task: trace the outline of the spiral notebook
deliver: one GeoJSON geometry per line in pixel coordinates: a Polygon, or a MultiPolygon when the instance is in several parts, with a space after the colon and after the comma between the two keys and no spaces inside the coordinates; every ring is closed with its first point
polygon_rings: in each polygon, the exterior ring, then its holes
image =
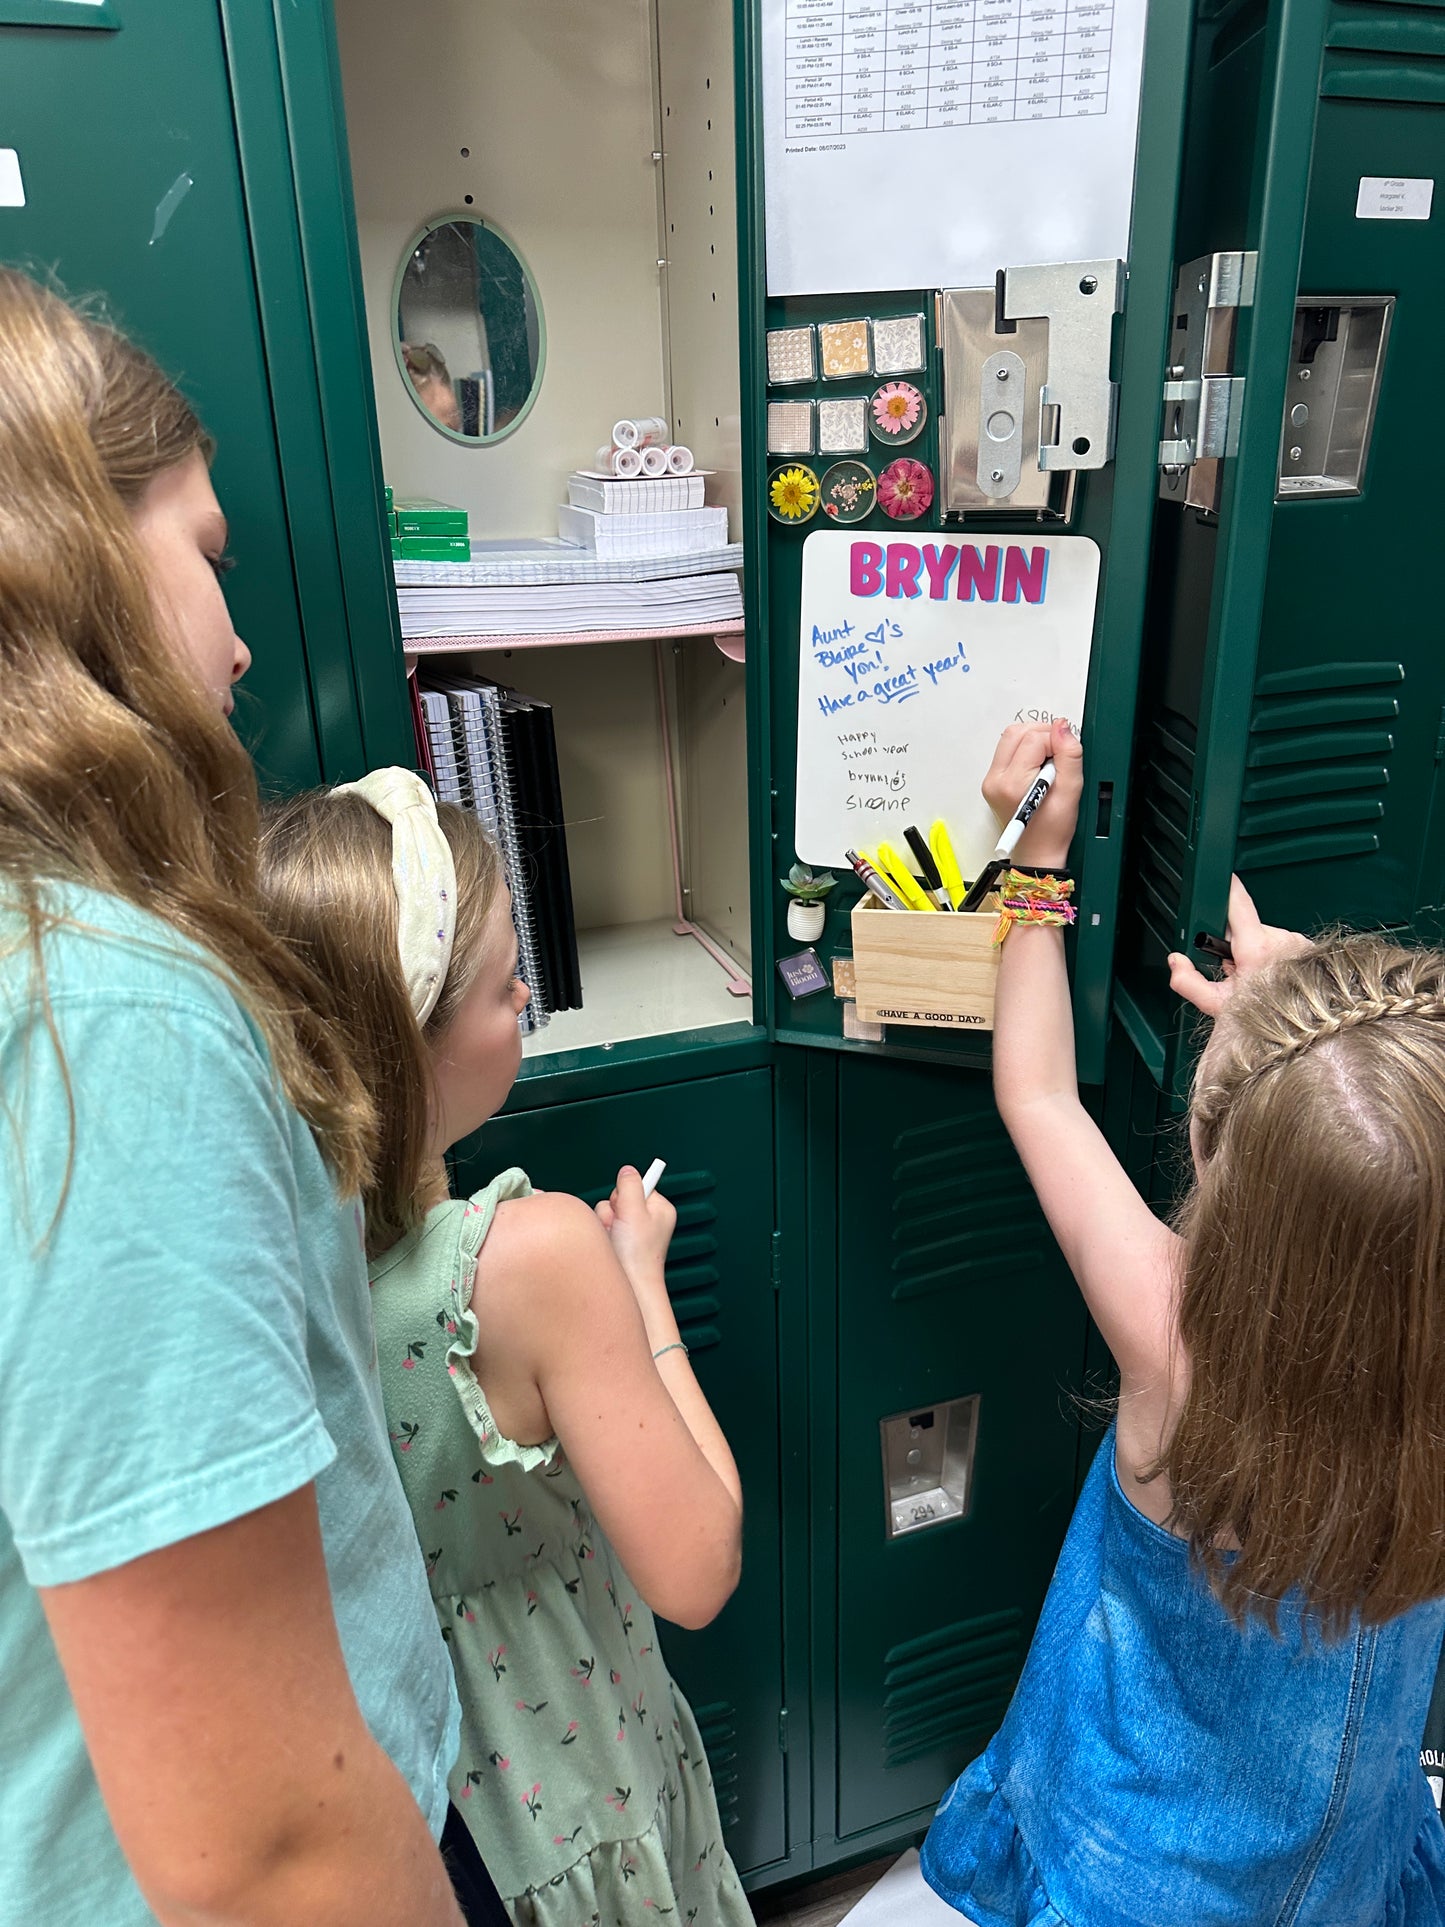
{"type": "Polygon", "coordinates": [[[508,872],[520,970],[533,995],[520,1023],[525,1034],[543,1026],[555,1010],[581,1008],[582,993],[553,717],[550,706],[478,677],[429,675],[419,684],[421,708],[439,796],[474,811],[497,842],[508,872]]]}

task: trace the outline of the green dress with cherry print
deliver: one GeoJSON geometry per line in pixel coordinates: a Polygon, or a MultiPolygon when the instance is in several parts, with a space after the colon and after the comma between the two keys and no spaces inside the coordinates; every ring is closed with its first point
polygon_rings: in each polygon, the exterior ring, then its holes
{"type": "Polygon", "coordinates": [[[499,1202],[532,1192],[524,1173],[509,1169],[468,1201],[448,1200],[371,1267],[376,1335],[390,1436],[423,1551],[434,1604],[452,1657],[463,1711],[461,1751],[449,1785],[517,1927],[636,1927],[660,1919],[703,1927],[745,1927],[753,1918],[726,1850],[708,1764],[693,1715],[660,1656],[655,1623],[599,1529],[558,1442],[521,1445],[500,1435],[470,1364],[477,1328],[470,1306],[477,1259],[499,1202]]]}

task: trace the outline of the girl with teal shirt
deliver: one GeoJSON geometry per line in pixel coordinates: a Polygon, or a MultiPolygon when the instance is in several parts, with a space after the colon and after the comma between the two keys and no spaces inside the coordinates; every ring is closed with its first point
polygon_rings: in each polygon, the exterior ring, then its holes
{"type": "Polygon", "coordinates": [[[462,1747],[450,1784],[518,1927],[634,1927],[663,1917],[699,1927],[742,1927],[752,1918],[727,1852],[699,1729],[665,1666],[652,1609],[689,1628],[710,1622],[735,1588],[740,1563],[741,1495],[733,1458],[692,1372],[668,1299],[663,1266],[676,1213],[628,1167],[596,1214],[572,1196],[534,1193],[523,1172],[508,1169],[468,1200],[449,1198],[443,1154],[499,1110],[521,1066],[519,1015],[527,1000],[501,860],[475,815],[435,801],[419,777],[393,769],[278,807],[262,835],[262,873],[273,919],[325,982],[382,1119],[383,1151],[365,1205],[383,1398],[436,1612],[451,1653],[463,1705],[462,1747]]]}
{"type": "MultiPolygon", "coordinates": [[[[458,1715],[380,1405],[357,1198],[375,1147],[371,1105],[337,1037],[314,1014],[316,985],[257,914],[255,776],[228,723],[232,686],[250,664],[220,589],[227,530],[208,475],[209,442],[179,390],[131,344],[17,273],[0,271],[0,1296],[0,1921],[4,1926],[337,1927],[459,1927],[461,1917],[440,1854],[458,1715]]],[[[501,1917],[464,1829],[472,1917],[501,1917]]]]}
{"type": "Polygon", "coordinates": [[[1180,954],[1169,959],[1174,988],[1215,1022],[1195,1075],[1189,1120],[1196,1181],[1173,1230],[1139,1196],[1078,1095],[1056,871],[1067,859],[1082,788],[1082,749],[1066,724],[1007,729],[985,782],[985,796],[1004,818],[1050,757],[1058,777],[1018,846],[1032,873],[1006,885],[1023,922],[1007,931],[999,964],[993,1070],[999,1110],[1120,1373],[1117,1411],[1080,1496],[1015,1696],[999,1732],[943,1799],[921,1855],[929,1884],[977,1927],[1439,1927],[1445,1920],[1445,1834],[1418,1757],[1445,1617],[1445,955],[1365,934],[1310,941],[1264,924],[1236,878],[1228,909],[1232,962],[1211,982],[1180,954]]]}

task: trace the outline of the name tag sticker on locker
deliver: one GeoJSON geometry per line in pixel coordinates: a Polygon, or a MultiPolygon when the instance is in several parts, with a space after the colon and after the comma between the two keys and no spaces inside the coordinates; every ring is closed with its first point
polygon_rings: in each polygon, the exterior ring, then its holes
{"type": "Polygon", "coordinates": [[[1361,177],[1357,196],[1356,219],[1427,221],[1430,217],[1434,185],[1434,178],[1382,177],[1361,177]]]}
{"type": "Polygon", "coordinates": [[[26,200],[17,149],[0,147],[0,207],[24,207],[26,200]]]}

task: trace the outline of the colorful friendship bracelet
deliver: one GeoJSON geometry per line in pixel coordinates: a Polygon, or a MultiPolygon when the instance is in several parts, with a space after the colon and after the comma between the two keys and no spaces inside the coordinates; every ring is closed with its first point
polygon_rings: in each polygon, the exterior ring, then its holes
{"type": "Polygon", "coordinates": [[[994,944],[1001,944],[1017,922],[1060,927],[1076,922],[1077,911],[1070,899],[1074,890],[1074,879],[1067,874],[1028,872],[1013,867],[1004,873],[997,886],[1000,902],[1000,912],[993,938],[994,944]]]}

